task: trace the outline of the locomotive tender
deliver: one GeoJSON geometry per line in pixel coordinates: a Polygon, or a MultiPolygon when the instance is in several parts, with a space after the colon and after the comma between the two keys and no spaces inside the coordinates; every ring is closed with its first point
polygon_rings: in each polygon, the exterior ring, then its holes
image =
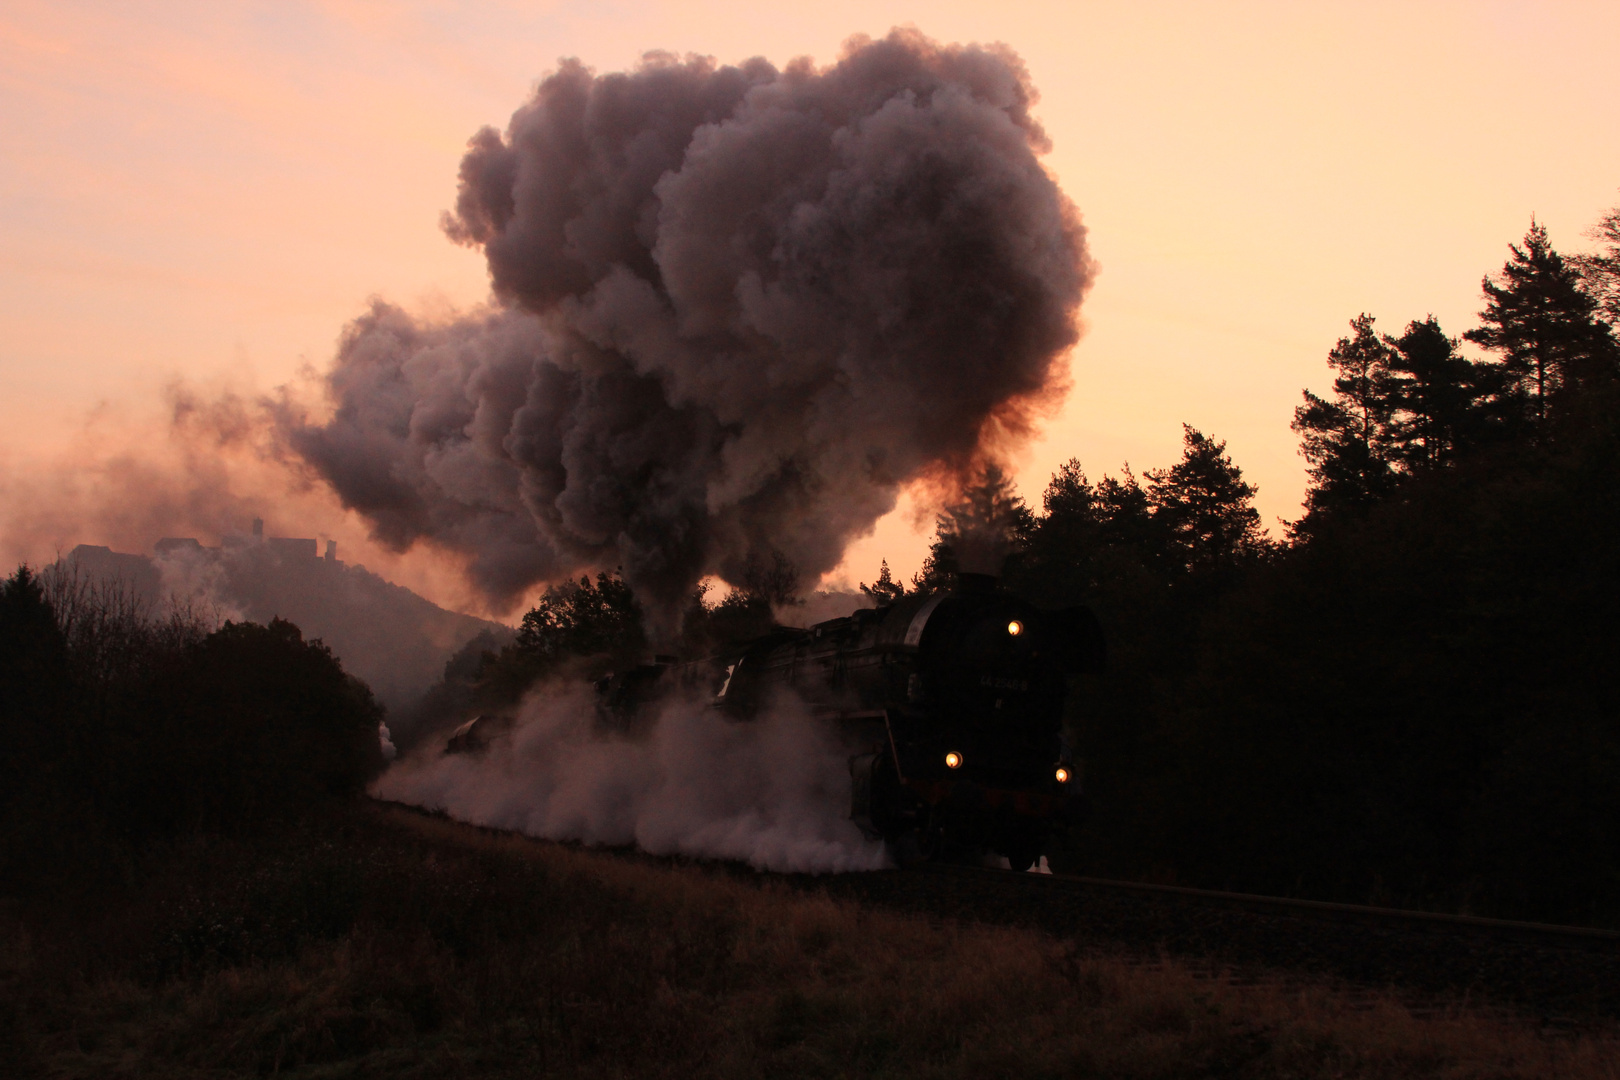
{"type": "Polygon", "coordinates": [[[1045,611],[998,588],[992,577],[962,573],[950,591],[912,596],[803,629],[781,628],[700,663],[676,664],[668,660],[604,679],[597,685],[606,708],[626,712],[671,682],[713,693],[714,706],[746,721],[785,689],[807,702],[817,717],[837,725],[851,748],[851,817],[870,838],[883,837],[901,863],[987,851],[1005,856],[1015,870],[1027,869],[1039,859],[1051,829],[1084,816],[1084,796],[1061,729],[1071,676],[1098,668],[1103,658],[1102,632],[1087,608],[1045,611]]]}

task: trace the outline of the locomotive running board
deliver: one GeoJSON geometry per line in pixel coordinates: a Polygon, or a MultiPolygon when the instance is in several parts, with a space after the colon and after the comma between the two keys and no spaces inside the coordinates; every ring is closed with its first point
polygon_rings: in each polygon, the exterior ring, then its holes
{"type": "Polygon", "coordinates": [[[831,707],[819,706],[812,709],[813,714],[819,719],[828,719],[842,721],[872,720],[887,719],[887,710],[843,710],[831,707]]]}

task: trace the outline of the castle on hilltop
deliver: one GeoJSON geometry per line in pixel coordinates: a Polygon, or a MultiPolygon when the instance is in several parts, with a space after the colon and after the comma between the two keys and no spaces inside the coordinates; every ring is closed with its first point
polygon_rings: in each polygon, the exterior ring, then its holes
{"type": "MultiPolygon", "coordinates": [[[[250,536],[230,535],[222,537],[220,548],[206,548],[195,538],[164,537],[156,542],[154,549],[159,556],[195,551],[218,551],[226,549],[240,549],[255,545],[261,545],[280,556],[296,559],[313,559],[317,557],[318,541],[314,538],[266,537],[263,530],[264,524],[262,518],[254,518],[250,536]]],[[[337,542],[329,538],[324,557],[327,561],[336,561],[337,542]]]]}
{"type": "Polygon", "coordinates": [[[264,623],[279,616],[298,625],[306,637],[322,639],[340,658],[346,669],[364,679],[385,703],[398,709],[414,701],[432,683],[448,659],[469,640],[483,633],[503,641],[512,634],[509,627],[438,607],[430,601],[361,567],[338,560],[336,541],[327,539],[323,558],[316,538],[265,536],[263,520],[255,518],[250,535],[225,535],[217,547],[206,546],[194,537],[162,537],[153,546],[153,555],[119,552],[104,545],[79,544],[58,565],[93,579],[114,582],[155,606],[173,597],[203,601],[225,618],[264,623]]]}

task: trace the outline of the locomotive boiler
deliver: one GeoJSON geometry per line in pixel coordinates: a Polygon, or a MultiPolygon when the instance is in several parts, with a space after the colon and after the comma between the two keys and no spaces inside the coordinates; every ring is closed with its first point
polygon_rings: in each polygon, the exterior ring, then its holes
{"type": "Polygon", "coordinates": [[[994,578],[963,573],[950,591],[912,596],[803,629],[783,628],[699,663],[677,664],[666,661],[605,679],[597,685],[606,707],[623,712],[674,682],[712,694],[713,705],[744,721],[786,690],[806,702],[821,721],[838,726],[850,748],[850,816],[870,838],[883,837],[900,863],[987,852],[1004,855],[1014,869],[1026,869],[1038,860],[1053,828],[1081,818],[1085,799],[1061,729],[1072,676],[1101,666],[1103,641],[1096,621],[1084,607],[1049,612],[998,588],[994,578]]]}

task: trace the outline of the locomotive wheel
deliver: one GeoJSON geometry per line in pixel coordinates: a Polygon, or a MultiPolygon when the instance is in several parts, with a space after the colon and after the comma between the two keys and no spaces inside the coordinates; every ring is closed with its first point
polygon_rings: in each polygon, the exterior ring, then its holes
{"type": "Polygon", "coordinates": [[[907,832],[887,839],[888,846],[895,863],[903,869],[913,868],[927,863],[930,859],[919,842],[919,835],[914,832],[907,832]]]}
{"type": "Polygon", "coordinates": [[[1016,837],[1005,844],[1003,853],[1008,861],[1010,869],[1016,872],[1024,872],[1037,864],[1041,856],[1042,843],[1039,837],[1031,836],[1016,837]]]}
{"type": "Polygon", "coordinates": [[[888,843],[896,862],[902,867],[912,867],[939,860],[945,852],[946,838],[943,828],[931,820],[932,815],[924,813],[922,822],[915,828],[905,830],[889,838],[888,843]]]}

